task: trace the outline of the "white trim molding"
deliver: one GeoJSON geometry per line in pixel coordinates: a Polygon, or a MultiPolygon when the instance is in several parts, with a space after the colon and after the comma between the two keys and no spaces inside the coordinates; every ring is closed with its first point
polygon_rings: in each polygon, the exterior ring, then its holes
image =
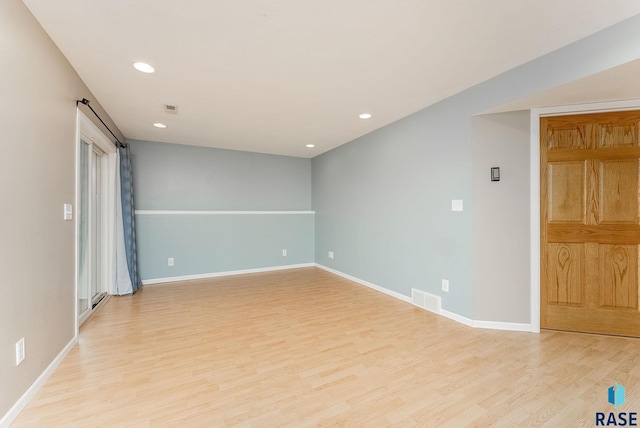
{"type": "Polygon", "coordinates": [[[531,324],[490,321],[473,320],[446,310],[441,310],[440,315],[473,328],[511,331],[530,332],[536,333],[540,332],[533,329],[531,324]]]}
{"type": "Polygon", "coordinates": [[[314,215],[316,211],[202,211],[194,210],[196,211],[182,210],[135,210],[135,215],[314,215]]]}
{"type": "Polygon", "coordinates": [[[309,267],[315,266],[314,262],[305,264],[287,265],[262,268],[251,269],[210,273],[181,276],[149,279],[141,281],[143,285],[153,285],[174,282],[221,277],[254,273],[258,273],[293,269],[309,267]]]}
{"type": "Polygon", "coordinates": [[[315,264],[315,266],[319,268],[349,280],[365,286],[372,289],[408,303],[411,303],[411,298],[400,293],[395,292],[374,284],[350,275],[344,273],[320,264],[315,264]]]}
{"type": "Polygon", "coordinates": [[[77,342],[77,336],[74,336],[67,344],[58,355],[27,390],[10,409],[0,420],[0,428],[8,428],[15,419],[40,389],[55,370],[76,344],[77,342]]]}
{"type": "Polygon", "coordinates": [[[530,295],[531,331],[540,333],[540,256],[540,232],[541,228],[540,209],[540,118],[547,116],[559,116],[586,113],[594,113],[616,111],[635,110],[640,109],[640,99],[597,103],[532,109],[530,116],[530,197],[531,211],[530,234],[530,249],[531,257],[530,264],[531,270],[530,295]]]}
{"type": "Polygon", "coordinates": [[[530,292],[530,320],[533,332],[540,332],[540,234],[541,227],[540,222],[540,116],[535,110],[531,110],[530,139],[530,205],[531,209],[530,222],[530,292]]]}
{"type": "MultiPolygon", "coordinates": [[[[441,308],[437,311],[429,311],[473,328],[516,331],[527,332],[535,332],[531,324],[502,322],[491,321],[473,320],[441,308]]],[[[320,264],[314,264],[319,268],[349,280],[377,291],[381,292],[390,296],[426,310],[428,310],[412,303],[411,298],[402,294],[387,289],[328,267],[320,264]]]]}
{"type": "Polygon", "coordinates": [[[439,315],[470,327],[475,327],[474,324],[474,320],[455,313],[442,309],[441,310],[439,314],[439,315]]]}
{"type": "Polygon", "coordinates": [[[539,333],[539,329],[537,330],[533,329],[531,324],[521,323],[512,323],[504,322],[488,321],[472,320],[472,327],[476,328],[487,329],[513,331],[539,333]]]}
{"type": "Polygon", "coordinates": [[[640,99],[629,99],[631,100],[605,102],[574,105],[558,106],[532,109],[531,111],[537,113],[539,117],[542,116],[561,116],[578,114],[583,113],[594,113],[618,111],[633,110],[640,109],[640,99]]]}

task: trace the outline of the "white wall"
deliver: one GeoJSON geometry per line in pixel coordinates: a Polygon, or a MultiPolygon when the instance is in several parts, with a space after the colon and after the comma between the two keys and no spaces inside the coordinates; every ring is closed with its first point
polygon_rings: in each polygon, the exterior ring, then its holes
{"type": "MultiPolygon", "coordinates": [[[[0,159],[0,197],[2,204],[0,215],[0,418],[5,415],[36,379],[74,337],[74,222],[63,221],[63,203],[74,203],[75,175],[76,100],[85,97],[92,100],[92,107],[101,112],[101,108],[67,61],[20,0],[1,0],[0,5],[0,75],[2,79],[0,102],[0,127],[2,134],[2,155],[0,159]],[[15,366],[15,343],[23,336],[26,341],[26,360],[19,366],[15,366]]],[[[111,120],[102,113],[109,124],[111,120]]]]}

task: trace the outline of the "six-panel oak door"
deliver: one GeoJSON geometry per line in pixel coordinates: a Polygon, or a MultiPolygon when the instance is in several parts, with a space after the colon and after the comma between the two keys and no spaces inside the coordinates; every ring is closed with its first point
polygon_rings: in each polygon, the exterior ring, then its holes
{"type": "Polygon", "coordinates": [[[639,287],[640,205],[640,111],[632,111],[541,118],[541,327],[555,329],[636,336],[640,336],[639,287]]]}

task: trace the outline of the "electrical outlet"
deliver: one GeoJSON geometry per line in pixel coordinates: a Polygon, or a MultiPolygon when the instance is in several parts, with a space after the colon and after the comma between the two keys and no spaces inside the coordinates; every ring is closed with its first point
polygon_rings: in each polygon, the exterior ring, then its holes
{"type": "Polygon", "coordinates": [[[449,292],[449,280],[445,279],[442,279],[442,291],[449,292]]]}
{"type": "Polygon", "coordinates": [[[172,258],[168,258],[168,266],[174,266],[174,258],[170,257],[172,258]]]}
{"type": "Polygon", "coordinates": [[[334,259],[334,252],[332,251],[328,251],[328,256],[330,259],[334,259]]]}
{"type": "Polygon", "coordinates": [[[287,249],[283,249],[282,252],[282,256],[285,257],[287,256],[287,249]]]}
{"type": "Polygon", "coordinates": [[[22,338],[16,343],[16,365],[20,365],[24,360],[26,355],[25,354],[25,340],[26,339],[22,338]]]}

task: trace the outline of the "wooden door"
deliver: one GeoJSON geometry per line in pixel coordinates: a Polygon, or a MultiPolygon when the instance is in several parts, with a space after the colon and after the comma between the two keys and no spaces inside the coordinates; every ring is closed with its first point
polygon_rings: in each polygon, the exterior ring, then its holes
{"type": "Polygon", "coordinates": [[[631,111],[541,118],[541,327],[545,328],[633,336],[640,336],[639,286],[640,210],[640,111],[631,111]]]}

